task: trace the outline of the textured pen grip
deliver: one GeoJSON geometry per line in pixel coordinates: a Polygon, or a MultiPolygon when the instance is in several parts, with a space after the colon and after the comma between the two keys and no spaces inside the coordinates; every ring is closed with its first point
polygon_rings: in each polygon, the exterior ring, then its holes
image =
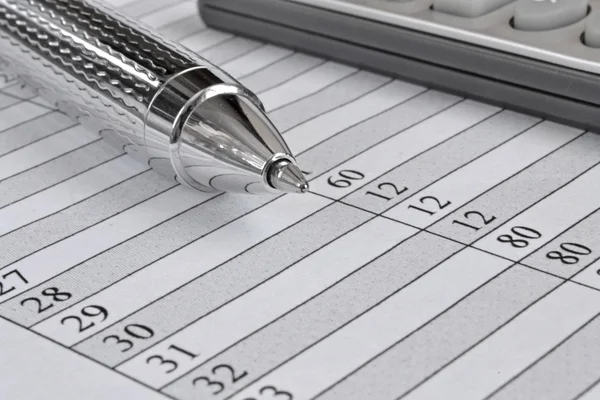
{"type": "MultiPolygon", "coordinates": [[[[8,72],[17,75],[27,84],[38,90],[40,95],[77,120],[93,127],[103,136],[169,176],[174,174],[166,153],[165,145],[153,143],[154,150],[148,153],[144,129],[145,119],[153,100],[168,81],[179,74],[195,68],[216,69],[210,63],[185,48],[158,36],[131,19],[119,14],[96,2],[85,0],[0,0],[0,55],[9,66],[8,72]]],[[[205,86],[235,81],[223,73],[217,73],[212,80],[199,83],[205,86]]]]}
{"type": "Polygon", "coordinates": [[[259,99],[228,75],[187,49],[160,37],[126,17],[90,0],[0,0],[0,55],[14,72],[60,110],[97,131],[105,138],[166,176],[202,191],[224,190],[251,193],[271,191],[269,168],[279,161],[293,164],[294,160],[280,135],[265,114],[259,99]]]}

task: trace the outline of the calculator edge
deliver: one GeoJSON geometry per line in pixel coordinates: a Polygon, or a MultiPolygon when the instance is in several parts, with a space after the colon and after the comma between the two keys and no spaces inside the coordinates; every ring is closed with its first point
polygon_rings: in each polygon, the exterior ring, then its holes
{"type": "Polygon", "coordinates": [[[388,25],[383,23],[285,1],[273,0],[199,0],[200,13],[208,26],[274,43],[370,70],[390,75],[426,86],[446,91],[585,129],[600,131],[600,119],[596,114],[600,105],[600,80],[597,75],[486,48],[388,25]],[[399,39],[402,43],[391,43],[390,38],[399,39]],[[405,34],[398,36],[397,29],[403,30],[405,34]],[[399,47],[405,54],[398,54],[399,47]],[[484,69],[484,74],[476,72],[484,69]],[[339,29],[344,26],[350,29],[339,29]]]}

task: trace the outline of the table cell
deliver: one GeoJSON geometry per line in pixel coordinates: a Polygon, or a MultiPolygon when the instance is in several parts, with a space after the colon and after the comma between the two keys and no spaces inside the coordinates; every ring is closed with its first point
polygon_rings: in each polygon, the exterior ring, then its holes
{"type": "Polygon", "coordinates": [[[597,316],[592,322],[584,326],[574,334],[522,373],[492,396],[489,400],[513,400],[519,398],[541,399],[548,400],[575,399],[577,395],[591,385],[597,380],[600,367],[600,341],[598,341],[598,333],[600,329],[600,320],[597,316]]]}
{"type": "Polygon", "coordinates": [[[302,260],[289,269],[267,281],[207,316],[191,324],[125,363],[119,366],[118,370],[154,388],[159,388],[187,372],[278,317],[309,299],[407,238],[417,233],[415,229],[407,227],[396,222],[380,218],[376,218],[343,236],[302,260]],[[188,349],[197,355],[193,359],[179,356],[177,370],[167,374],[164,368],[149,364],[145,361],[156,355],[166,358],[173,353],[172,346],[188,349]]]}
{"type": "Polygon", "coordinates": [[[0,210],[0,237],[18,229],[47,217],[105,191],[118,184],[146,171],[148,167],[129,157],[120,156],[115,159],[83,173],[64,182],[21,201],[10,205],[0,210]]]}
{"type": "Polygon", "coordinates": [[[496,186],[433,225],[428,230],[465,243],[471,243],[482,237],[522,211],[528,208],[586,171],[600,161],[600,152],[596,151],[600,144],[600,135],[592,133],[586,133],[553,152],[509,179],[496,186]]]}
{"type": "Polygon", "coordinates": [[[574,281],[600,290],[600,262],[596,256],[596,261],[591,264],[577,274],[571,279],[574,281]]]}
{"type": "Polygon", "coordinates": [[[455,243],[427,233],[422,232],[400,244],[321,293],[223,352],[208,363],[191,372],[172,385],[166,388],[165,392],[187,399],[197,398],[198,393],[205,393],[205,389],[198,385],[194,386],[192,381],[201,376],[213,377],[212,371],[215,367],[225,364],[231,366],[238,373],[246,372],[246,378],[227,386],[223,392],[214,397],[218,400],[223,400],[253,380],[322,339],[367,311],[377,304],[413,282],[462,248],[455,243]]]}
{"type": "MultiPolygon", "coordinates": [[[[413,110],[413,102],[423,104],[418,97],[412,101],[408,101],[419,94],[425,92],[425,89],[397,81],[392,81],[358,99],[313,119],[308,120],[286,132],[284,137],[291,149],[295,149],[299,163],[307,167],[308,176],[324,172],[330,164],[320,159],[318,154],[311,156],[303,153],[308,152],[311,147],[318,145],[327,152],[331,152],[333,147],[337,146],[343,150],[342,159],[335,157],[334,162],[339,162],[352,156],[353,152],[344,150],[353,144],[360,150],[364,141],[368,146],[368,137],[361,135],[363,129],[370,130],[376,124],[386,125],[388,113],[400,117],[401,111],[392,111],[399,107],[402,111],[413,110]],[[334,132],[340,138],[336,138],[327,132],[334,132]],[[409,104],[403,105],[407,100],[409,104]]],[[[289,107],[300,112],[294,104],[289,107]]],[[[373,132],[376,140],[381,137],[373,132]]],[[[388,136],[392,133],[382,132],[388,136]]],[[[422,97],[429,98],[427,94],[422,97]]],[[[401,122],[402,126],[406,124],[401,122]]]]}
{"type": "Polygon", "coordinates": [[[276,387],[293,395],[297,399],[310,399],[386,348],[413,332],[467,294],[512,264],[507,261],[474,249],[466,248],[441,264],[425,275],[323,340],[299,354],[232,397],[233,400],[240,400],[250,397],[257,397],[270,386],[276,387]]]}
{"type": "MultiPolygon", "coordinates": [[[[269,116],[271,120],[279,130],[285,133],[297,126],[319,117],[323,115],[327,115],[331,112],[364,97],[369,95],[378,89],[391,82],[390,78],[364,71],[358,71],[358,72],[312,95],[269,113],[269,116]]],[[[351,119],[354,117],[353,113],[344,113],[344,119],[351,119]]],[[[286,140],[292,135],[286,135],[286,140]]]]}
{"type": "Polygon", "coordinates": [[[596,211],[591,215],[575,225],[523,260],[523,264],[560,276],[567,279],[578,273],[596,260],[600,255],[600,211],[596,211]]]}
{"type": "Polygon", "coordinates": [[[70,346],[87,338],[182,285],[284,229],[288,226],[308,216],[329,204],[329,200],[310,194],[303,196],[282,196],[263,207],[249,213],[218,230],[200,239],[180,250],[152,264],[102,291],[34,326],[33,329],[45,336],[65,345],[70,346]],[[85,320],[86,329],[79,329],[77,320],[85,320]],[[107,310],[96,317],[85,314],[93,314],[100,309],[107,310]],[[70,321],[65,324],[65,318],[70,321]]]}
{"type": "MultiPolygon", "coordinates": [[[[111,194],[117,195],[112,203],[106,201],[106,196],[97,196],[92,199],[100,204],[89,209],[81,208],[70,211],[63,220],[57,219],[67,228],[72,228],[66,223],[71,218],[79,224],[83,224],[79,231],[40,250],[13,263],[2,271],[15,270],[26,276],[28,283],[0,297],[0,301],[5,301],[108,249],[146,230],[209,197],[209,195],[198,195],[181,187],[177,187],[150,198],[145,197],[126,208],[120,207],[136,196],[129,196],[123,187],[111,194]],[[103,211],[101,206],[111,211],[117,208],[112,219],[97,221],[89,229],[87,223],[103,211]]],[[[40,240],[63,233],[50,223],[51,228],[36,230],[39,226],[30,225],[40,240]]],[[[150,190],[165,183],[151,175],[147,177],[146,186],[150,190]]],[[[3,240],[1,253],[5,254],[16,247],[12,242],[3,240]]],[[[20,230],[4,237],[19,243],[20,230]]],[[[90,201],[84,205],[93,206],[94,202],[90,201]]],[[[148,194],[140,188],[137,192],[148,194]]]]}
{"type": "Polygon", "coordinates": [[[0,365],[0,375],[2,379],[2,397],[6,399],[53,399],[74,400],[81,399],[83,392],[86,400],[125,399],[167,400],[167,397],[134,382],[121,375],[115,373],[92,362],[8,321],[0,318],[0,329],[2,341],[2,361],[0,365]]]}
{"type": "MultiPolygon", "coordinates": [[[[299,53],[289,53],[285,55],[279,48],[270,48],[270,53],[266,59],[261,63],[262,67],[253,71],[250,66],[246,67],[237,78],[246,87],[258,94],[285,83],[308,72],[324,63],[324,60],[311,56],[299,53]],[[276,59],[276,62],[267,62],[276,59]]],[[[264,52],[256,51],[260,55],[264,52]]]]}
{"type": "Polygon", "coordinates": [[[333,62],[328,61],[307,72],[270,89],[260,93],[260,98],[266,110],[269,112],[285,105],[301,99],[323,89],[356,72],[356,68],[333,62]]]}
{"type": "Polygon", "coordinates": [[[508,322],[532,303],[564,281],[559,279],[517,264],[478,289],[409,337],[399,342],[350,375],[340,381],[317,399],[324,400],[336,400],[391,399],[399,397],[469,349],[495,330],[508,322]]]}
{"type": "MultiPolygon", "coordinates": [[[[49,136],[28,146],[15,151],[0,158],[0,182],[12,176],[16,175],[53,159],[65,153],[76,149],[98,140],[98,136],[78,125],[61,132],[55,135],[49,136]]],[[[34,118],[36,115],[31,115],[33,106],[22,106],[16,114],[23,112],[27,114],[27,118],[34,118]]],[[[3,110],[0,114],[0,121],[5,122],[2,118],[3,110]]],[[[43,109],[44,112],[37,115],[48,113],[48,109],[43,109]]],[[[8,121],[13,117],[6,117],[8,121]]]]}
{"type": "Polygon", "coordinates": [[[539,120],[532,117],[510,111],[503,111],[454,137],[434,147],[399,166],[356,191],[343,198],[344,202],[369,210],[376,213],[381,213],[399,203],[414,193],[423,189],[458,168],[498,146],[529,128],[539,120]]]}
{"type": "Polygon", "coordinates": [[[454,398],[467,400],[484,398],[492,393],[508,380],[522,371],[600,312],[600,292],[568,282],[544,298],[458,359],[439,372],[404,398],[408,400],[441,398],[454,398]]]}
{"type": "MultiPolygon", "coordinates": [[[[543,122],[492,151],[459,169],[401,203],[388,211],[384,215],[420,228],[425,228],[434,223],[466,203],[507,179],[581,134],[581,131],[550,122],[543,122]]],[[[486,221],[489,216],[484,216],[486,221]]]]}
{"type": "MultiPolygon", "coordinates": [[[[311,190],[335,199],[339,199],[353,191],[358,189],[389,170],[469,128],[496,113],[499,109],[476,102],[467,100],[450,107],[446,107],[410,125],[405,129],[399,129],[396,124],[396,134],[357,154],[311,182],[311,190]]],[[[401,184],[395,192],[403,191],[401,184]]]]}
{"type": "Polygon", "coordinates": [[[115,366],[123,362],[197,320],[208,318],[215,312],[262,283],[275,277],[301,260],[371,218],[368,213],[339,204],[333,204],[255,246],[207,273],[196,278],[179,288],[137,311],[108,329],[78,345],[78,350],[107,365],[115,366]],[[118,345],[108,347],[105,338],[111,335],[124,335],[129,324],[142,324],[150,326],[154,333],[152,338],[135,341],[132,349],[125,351],[118,345]]]}
{"type": "Polygon", "coordinates": [[[227,41],[220,45],[208,49],[200,53],[201,56],[212,63],[217,65],[236,58],[262,46],[262,43],[254,40],[243,37],[238,37],[227,41]]]}
{"type": "MultiPolygon", "coordinates": [[[[108,286],[227,224],[271,200],[269,197],[255,196],[247,198],[236,196],[231,197],[217,196],[198,205],[192,204],[189,210],[175,213],[165,220],[160,220],[149,228],[143,226],[129,227],[137,230],[135,235],[107,249],[101,253],[59,273],[59,274],[30,291],[23,293],[0,305],[0,314],[26,326],[30,326],[100,291],[108,286]],[[29,304],[25,307],[20,303],[27,298],[40,296],[43,291],[52,288],[57,288],[71,295],[68,299],[63,297],[60,302],[52,302],[52,308],[41,312],[29,304]]],[[[176,198],[175,203],[167,208],[172,208],[181,203],[182,199],[176,198]]],[[[115,228],[120,226],[118,218],[115,224],[115,228]]],[[[194,192],[186,190],[190,195],[194,192]]]]}
{"type": "Polygon", "coordinates": [[[263,47],[261,47],[239,58],[223,63],[220,67],[236,79],[238,79],[244,76],[249,76],[265,69],[294,54],[292,50],[283,48],[269,44],[263,47]]]}
{"type": "MultiPolygon", "coordinates": [[[[600,164],[584,173],[566,185],[526,210],[474,244],[477,247],[513,260],[517,261],[536,250],[598,209],[598,203],[596,195],[600,195],[600,188],[597,183],[600,179],[600,164]]],[[[581,251],[588,252],[580,248],[575,251],[581,251]]]]}

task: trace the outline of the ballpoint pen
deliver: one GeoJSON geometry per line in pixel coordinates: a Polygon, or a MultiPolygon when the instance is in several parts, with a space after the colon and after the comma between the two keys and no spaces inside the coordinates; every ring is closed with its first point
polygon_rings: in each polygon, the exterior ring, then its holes
{"type": "Polygon", "coordinates": [[[223,71],[184,47],[162,38],[149,29],[95,1],[85,0],[0,0],[0,57],[8,66],[8,72],[17,76],[60,110],[82,123],[98,131],[101,136],[166,176],[200,191],[228,191],[246,193],[305,193],[308,189],[308,184],[282,137],[266,115],[258,97],[223,71]]]}

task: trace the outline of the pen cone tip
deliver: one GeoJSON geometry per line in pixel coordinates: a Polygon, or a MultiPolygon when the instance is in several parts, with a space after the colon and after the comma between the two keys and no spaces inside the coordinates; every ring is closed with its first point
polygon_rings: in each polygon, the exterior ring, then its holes
{"type": "Polygon", "coordinates": [[[269,182],[272,187],[280,191],[288,193],[306,193],[309,189],[308,183],[301,170],[297,166],[286,160],[281,160],[276,162],[270,167],[269,174],[269,182]]]}

